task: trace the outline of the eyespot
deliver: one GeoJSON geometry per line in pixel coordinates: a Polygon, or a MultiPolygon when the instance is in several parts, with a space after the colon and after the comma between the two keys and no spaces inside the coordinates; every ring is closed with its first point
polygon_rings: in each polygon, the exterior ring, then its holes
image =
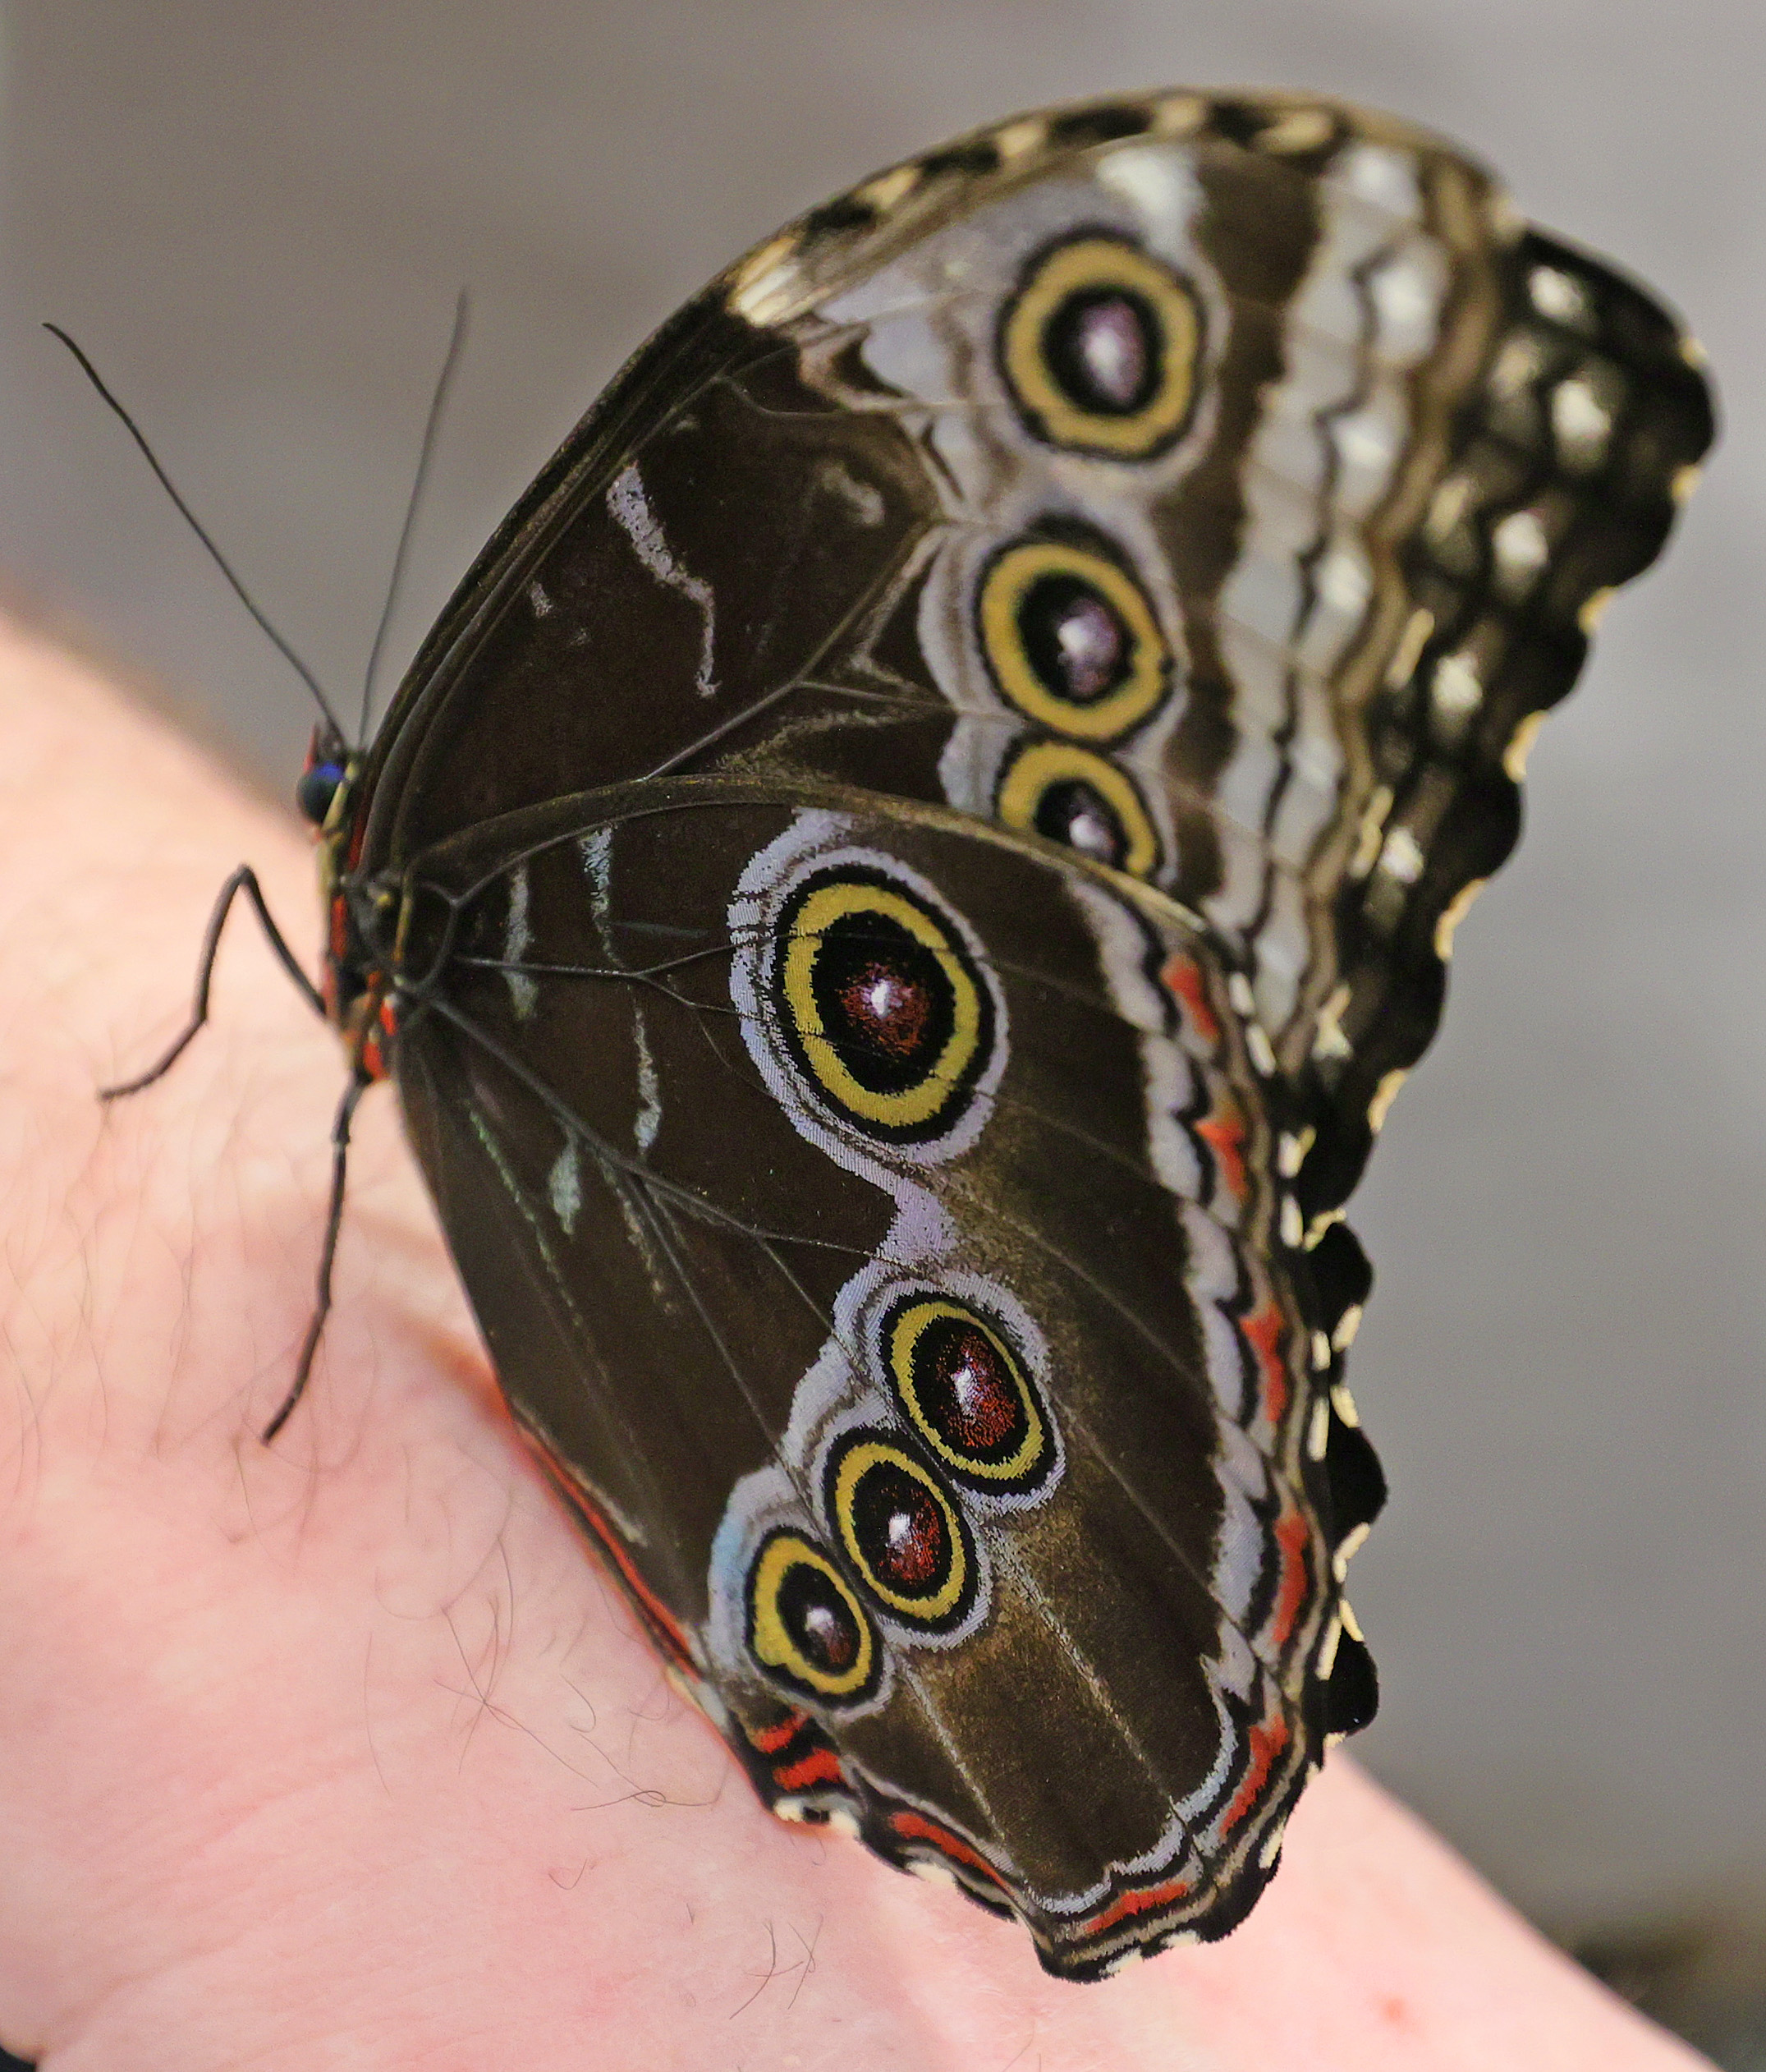
{"type": "Polygon", "coordinates": [[[967,1102],[991,1055],[995,1035],[993,999],[957,930],[929,903],[878,871],[854,866],[816,874],[798,887],[782,917],[777,974],[784,1026],[800,1069],[826,1098],[869,1136],[898,1142],[920,1142],[943,1134],[967,1102]]]}
{"type": "Polygon", "coordinates": [[[874,1628],[855,1592],[828,1556],[798,1533],[781,1528],[765,1539],[750,1570],[747,1592],[747,1643],[753,1655],[776,1679],[806,1696],[825,1702],[854,1702],[870,1695],[876,1687],[881,1654],[874,1628]]]}
{"type": "Polygon", "coordinates": [[[998,351],[1003,376],[1031,433],[1052,445],[1122,460],[1144,461],[1172,444],[1190,423],[1197,393],[1196,373],[1204,325],[1196,291],[1182,276],[1124,239],[1089,234],[1058,245],[1034,260],[1002,319],[998,351]]]}
{"type": "Polygon", "coordinates": [[[943,1631],[960,1624],[974,1600],[976,1563],[967,1527],[954,1502],[928,1468],[900,1445],[874,1432],[850,1433],[834,1452],[828,1472],[828,1511],[863,1584],[878,1603],[904,1624],[943,1631]]]}
{"type": "Polygon", "coordinates": [[[1027,540],[1005,549],[989,565],[980,583],[978,615],[982,650],[1000,692],[1026,715],[1054,733],[1092,742],[1112,742],[1142,724],[1162,704],[1170,680],[1169,654],[1150,605],[1128,573],[1102,554],[1065,541],[1027,540]]]}
{"type": "Polygon", "coordinates": [[[1131,875],[1148,879],[1159,867],[1160,846],[1153,823],[1135,785],[1119,767],[1099,755],[1068,742],[1039,739],[1021,746],[1008,762],[1000,779],[996,797],[997,815],[1006,825],[1043,835],[1131,875]]]}
{"type": "Polygon", "coordinates": [[[960,1482],[995,1493],[1029,1491],[1045,1477],[1056,1456],[1048,1413],[1021,1358],[999,1324],[961,1303],[939,1296],[913,1297],[892,1311],[883,1326],[887,1371],[906,1417],[942,1465],[960,1482]]]}

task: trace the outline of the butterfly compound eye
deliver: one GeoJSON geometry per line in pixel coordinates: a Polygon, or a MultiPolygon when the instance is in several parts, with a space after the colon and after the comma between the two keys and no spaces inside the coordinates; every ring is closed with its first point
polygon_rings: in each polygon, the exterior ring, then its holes
{"type": "Polygon", "coordinates": [[[315,827],[323,828],[346,774],[342,762],[328,758],[311,760],[297,781],[295,792],[296,804],[301,815],[315,827]]]}

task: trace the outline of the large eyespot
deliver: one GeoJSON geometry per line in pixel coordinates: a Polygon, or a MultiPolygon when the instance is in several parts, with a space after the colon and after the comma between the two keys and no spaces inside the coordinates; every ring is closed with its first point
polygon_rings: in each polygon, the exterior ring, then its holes
{"type": "Polygon", "coordinates": [[[862,1430],[847,1436],[833,1456],[828,1475],[828,1509],[847,1554],[868,1590],[897,1619],[913,1625],[943,1631],[960,1624],[974,1599],[976,1562],[967,1528],[952,1500],[928,1468],[897,1443],[862,1430]]]}
{"type": "Polygon", "coordinates": [[[1069,742],[1035,739],[1018,748],[1002,774],[996,797],[996,813],[1005,825],[1056,841],[1131,875],[1147,879],[1156,871],[1160,858],[1158,838],[1140,793],[1126,773],[1105,758],[1069,742]]]}
{"type": "Polygon", "coordinates": [[[1030,540],[1007,548],[993,558],[981,580],[978,616],[983,653],[1001,693],[1031,719],[1055,733],[1097,743],[1114,740],[1144,722],[1167,695],[1170,657],[1150,605],[1126,572],[1102,554],[1065,541],[1030,540]]]}
{"type": "Polygon", "coordinates": [[[1056,1456],[1049,1414],[1019,1356],[998,1324],[959,1302],[937,1295],[912,1297],[892,1311],[884,1326],[888,1371],[906,1417],[940,1463],[961,1483],[998,1493],[1028,1491],[1045,1477],[1056,1456]]]}
{"type": "Polygon", "coordinates": [[[992,1053],[994,1037],[993,998],[959,933],[933,906],[882,873],[855,866],[814,875],[800,886],[784,910],[780,971],[785,1025],[800,1066],[828,1099],[870,1136],[899,1142],[920,1142],[943,1133],[967,1101],[992,1053]]]}
{"type": "Polygon", "coordinates": [[[856,1702],[875,1690],[881,1653],[874,1629],[855,1593],[830,1558],[800,1534],[782,1528],[768,1536],[750,1568],[747,1589],[747,1642],[753,1656],[777,1679],[813,1699],[837,1702],[856,1702]]]}
{"type": "Polygon", "coordinates": [[[998,352],[1004,377],[1032,434],[1053,445],[1124,460],[1144,460],[1169,446],[1186,428],[1194,411],[1203,324],[1201,307],[1194,288],[1182,277],[1131,243],[1108,235],[1088,235],[1057,246],[1034,261],[1002,322],[998,352]]]}

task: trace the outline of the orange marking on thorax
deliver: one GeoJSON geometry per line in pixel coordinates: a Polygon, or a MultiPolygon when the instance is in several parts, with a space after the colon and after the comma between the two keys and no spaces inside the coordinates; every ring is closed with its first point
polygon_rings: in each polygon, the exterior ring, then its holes
{"type": "Polygon", "coordinates": [[[1245,1779],[1222,1820],[1220,1832],[1223,1838],[1253,1809],[1266,1784],[1275,1762],[1289,1740],[1289,1730],[1286,1718],[1279,1715],[1250,1728],[1249,1737],[1252,1762],[1245,1779]]]}
{"type": "Polygon", "coordinates": [[[1204,1042],[1213,1045],[1220,1041],[1221,1028],[1208,1000],[1205,981],[1200,970],[1194,960],[1179,952],[1167,959],[1160,974],[1166,988],[1184,1005],[1195,1029],[1204,1042]]]}
{"type": "Polygon", "coordinates": [[[1284,1317],[1273,1297],[1266,1296],[1258,1307],[1240,1320],[1239,1330],[1255,1353],[1263,1376],[1264,1408],[1272,1424],[1280,1424],[1290,1402],[1290,1381],[1280,1353],[1286,1327],[1284,1317]]]}

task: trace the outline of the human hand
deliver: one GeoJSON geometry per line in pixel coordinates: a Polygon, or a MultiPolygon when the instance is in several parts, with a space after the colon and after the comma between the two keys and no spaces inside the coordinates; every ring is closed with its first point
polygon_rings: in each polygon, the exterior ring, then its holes
{"type": "Polygon", "coordinates": [[[63,654],[0,626],[1,820],[0,1345],[11,1371],[0,1407],[0,2037],[56,2072],[319,2072],[334,2067],[946,2072],[1259,2067],[1644,2072],[1699,2063],[1553,1953],[1441,1845],[1338,1754],[1300,1804],[1271,1891],[1236,1935],[1083,1988],[1041,1974],[1023,1933],[829,1835],[782,1826],[764,1812],[709,1725],[673,1694],[615,1591],[544,1486],[504,1413],[387,1094],[360,1111],[334,1310],[310,1394],[272,1449],[256,1436],[282,1396],[310,1313],[342,1059],[245,925],[223,953],[212,1024],[163,1082],[108,1109],[94,1091],[145,1064],[181,1014],[204,914],[227,871],[250,858],[285,928],[310,954],[318,931],[310,856],[296,831],[63,654]]]}

